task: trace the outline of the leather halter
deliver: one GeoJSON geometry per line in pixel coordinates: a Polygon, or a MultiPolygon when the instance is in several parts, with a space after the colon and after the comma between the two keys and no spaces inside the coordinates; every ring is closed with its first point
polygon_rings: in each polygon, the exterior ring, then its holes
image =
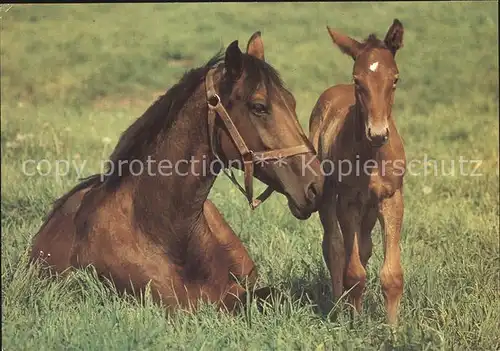
{"type": "Polygon", "coordinates": [[[253,184],[254,162],[263,163],[268,160],[277,160],[300,154],[311,152],[315,154],[314,148],[308,143],[292,147],[261,152],[255,152],[249,149],[237,129],[223,105],[220,98],[215,89],[213,78],[217,66],[208,72],[205,80],[208,108],[208,129],[211,149],[215,156],[220,160],[216,150],[214,137],[216,116],[220,117],[228,131],[231,138],[238,150],[244,165],[244,188],[239,184],[231,168],[229,168],[229,173],[225,167],[223,171],[246,197],[252,210],[256,208],[270,196],[274,190],[269,186],[257,199],[253,200],[253,184]]]}

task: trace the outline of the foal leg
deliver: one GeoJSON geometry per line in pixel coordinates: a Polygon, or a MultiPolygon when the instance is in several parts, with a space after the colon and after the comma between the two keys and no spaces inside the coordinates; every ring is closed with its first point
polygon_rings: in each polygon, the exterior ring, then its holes
{"type": "Polygon", "coordinates": [[[384,261],[380,273],[381,284],[384,296],[387,315],[389,324],[396,324],[399,305],[402,295],[404,282],[400,256],[400,247],[399,247],[404,208],[402,193],[399,188],[393,196],[382,200],[379,205],[379,219],[383,230],[384,240],[384,261]]]}
{"type": "Polygon", "coordinates": [[[361,205],[356,201],[352,202],[350,198],[339,198],[338,207],[338,217],[344,240],[345,253],[345,259],[346,265],[344,275],[344,289],[350,290],[349,299],[353,305],[357,313],[360,313],[362,308],[362,294],[364,290],[366,282],[366,272],[360,258],[361,230],[361,205]]]}
{"type": "MultiPolygon", "coordinates": [[[[358,297],[353,299],[353,304],[355,305],[358,312],[362,311],[363,293],[366,286],[366,268],[369,260],[372,254],[372,250],[373,246],[371,233],[377,220],[378,211],[377,207],[365,207],[362,212],[361,217],[362,217],[361,221],[360,234],[356,236],[356,240],[351,247],[351,251],[346,248],[346,251],[355,254],[356,248],[359,254],[359,262],[355,258],[353,261],[353,255],[347,263],[350,267],[357,267],[361,273],[363,278],[358,285],[362,290],[358,297]],[[359,269],[359,263],[360,262],[364,270],[359,269]],[[357,246],[354,245],[357,241],[357,246]]],[[[346,281],[351,279],[350,286],[355,284],[356,274],[352,274],[346,281]]]]}
{"type": "Polygon", "coordinates": [[[376,223],[378,214],[378,207],[370,207],[366,206],[363,213],[362,217],[361,226],[361,234],[359,238],[359,250],[360,258],[361,262],[365,269],[372,254],[372,250],[373,246],[371,233],[376,223]]]}
{"type": "Polygon", "coordinates": [[[336,193],[333,188],[334,184],[327,184],[324,188],[324,198],[318,212],[324,231],[322,246],[324,260],[329,270],[331,279],[333,296],[335,302],[341,298],[343,291],[343,276],[345,261],[344,240],[338,224],[337,214],[336,193]]]}

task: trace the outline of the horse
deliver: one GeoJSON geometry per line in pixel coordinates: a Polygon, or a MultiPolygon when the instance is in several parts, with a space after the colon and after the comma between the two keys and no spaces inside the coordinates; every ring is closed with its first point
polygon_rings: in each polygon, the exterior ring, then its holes
{"type": "Polygon", "coordinates": [[[402,139],[397,130],[392,112],[399,72],[395,59],[396,52],[403,46],[403,24],[395,18],[382,41],[372,34],[362,43],[327,26],[327,30],[335,45],[354,60],[353,73],[353,84],[341,84],[330,87],[320,95],[311,113],[309,128],[309,137],[318,153],[325,178],[322,203],[318,211],[324,234],[322,245],[323,257],[330,273],[333,297],[338,301],[347,290],[349,302],[354,306],[353,317],[362,311],[362,297],[366,284],[366,267],[372,253],[372,242],[371,233],[378,219],[383,231],[384,251],[384,261],[379,273],[385,303],[386,315],[389,324],[396,324],[404,282],[399,245],[404,211],[403,192],[403,179],[406,168],[406,158],[402,139]]]}
{"type": "Polygon", "coordinates": [[[207,197],[220,171],[232,167],[245,171],[245,193],[252,208],[256,207],[252,187],[253,176],[269,186],[261,200],[274,191],[286,196],[290,210],[297,219],[304,220],[317,210],[317,205],[322,192],[323,180],[315,150],[297,120],[295,98],[285,86],[278,72],[265,60],[263,41],[260,32],[255,32],[248,41],[246,54],[240,51],[237,39],[202,66],[189,71],[123,132],[107,163],[107,170],[86,178],[56,201],[32,242],[29,263],[39,262],[57,275],[73,270],[93,266],[99,277],[111,280],[119,292],[145,291],[149,284],[153,300],[163,305],[168,311],[181,309],[196,310],[203,301],[234,312],[257,280],[257,269],[246,249],[217,208],[207,197]],[[145,172],[146,158],[149,166],[145,172]]]}

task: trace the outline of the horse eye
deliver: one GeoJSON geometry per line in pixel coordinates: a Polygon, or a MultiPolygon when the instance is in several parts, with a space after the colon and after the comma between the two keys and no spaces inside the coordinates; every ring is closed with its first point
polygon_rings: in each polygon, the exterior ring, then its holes
{"type": "Polygon", "coordinates": [[[393,83],[393,87],[397,87],[396,86],[399,80],[399,78],[395,78],[393,83]]]}
{"type": "Polygon", "coordinates": [[[257,114],[263,114],[267,112],[267,110],[266,106],[260,103],[255,103],[253,104],[252,105],[252,110],[257,114]]]}

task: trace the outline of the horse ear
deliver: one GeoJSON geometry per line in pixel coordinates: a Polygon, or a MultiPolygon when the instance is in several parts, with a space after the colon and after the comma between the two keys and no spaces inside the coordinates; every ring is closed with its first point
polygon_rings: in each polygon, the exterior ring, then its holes
{"type": "Polygon", "coordinates": [[[225,54],[225,67],[228,74],[232,80],[237,80],[241,75],[243,68],[243,64],[242,53],[239,48],[238,44],[238,40],[234,40],[227,48],[225,54]]]}
{"type": "Polygon", "coordinates": [[[403,39],[404,29],[402,23],[398,19],[394,19],[393,23],[389,29],[385,37],[384,42],[393,55],[394,56],[399,49],[403,47],[403,39]]]}
{"type": "Polygon", "coordinates": [[[261,60],[265,61],[264,50],[264,46],[260,31],[256,31],[250,38],[247,45],[247,54],[248,54],[257,58],[261,60]]]}
{"type": "Polygon", "coordinates": [[[355,60],[361,51],[362,45],[357,41],[349,37],[331,29],[328,25],[327,28],[328,32],[333,41],[340,49],[344,54],[348,54],[355,60]]]}

